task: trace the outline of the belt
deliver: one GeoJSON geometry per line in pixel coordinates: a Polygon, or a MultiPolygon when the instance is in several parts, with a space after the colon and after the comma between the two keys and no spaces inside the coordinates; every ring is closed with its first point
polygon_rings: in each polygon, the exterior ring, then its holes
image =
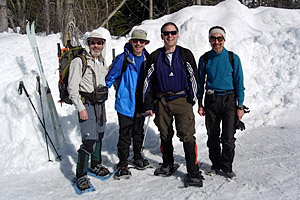
{"type": "Polygon", "coordinates": [[[175,93],[171,92],[161,93],[156,94],[156,97],[159,98],[164,107],[167,112],[168,110],[166,100],[165,98],[167,97],[171,97],[177,95],[181,95],[185,94],[185,91],[183,90],[175,93]]]}
{"type": "Polygon", "coordinates": [[[231,94],[235,91],[231,90],[226,90],[222,91],[215,91],[213,92],[217,95],[226,95],[231,94]]]}

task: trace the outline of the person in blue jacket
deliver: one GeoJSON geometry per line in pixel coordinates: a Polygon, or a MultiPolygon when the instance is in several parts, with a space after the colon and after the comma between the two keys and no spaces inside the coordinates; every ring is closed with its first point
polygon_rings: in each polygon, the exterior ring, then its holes
{"type": "Polygon", "coordinates": [[[224,28],[220,26],[215,26],[209,29],[209,40],[212,50],[211,50],[200,57],[198,71],[199,75],[198,90],[198,103],[199,107],[198,112],[201,116],[205,116],[205,122],[208,138],[207,145],[209,149],[209,157],[212,163],[211,169],[208,174],[222,174],[230,178],[236,177],[235,171],[233,173],[232,167],[235,151],[234,152],[236,138],[234,137],[235,131],[235,125],[237,120],[241,120],[244,114],[243,106],[244,98],[244,86],[243,71],[239,57],[235,54],[233,54],[232,61],[230,61],[230,53],[224,46],[226,39],[226,33],[224,28]],[[205,96],[204,105],[202,104],[205,84],[205,96]],[[220,127],[222,121],[222,134],[220,127]]]}
{"type": "Polygon", "coordinates": [[[141,29],[136,29],[132,32],[131,39],[125,45],[123,53],[116,57],[109,72],[106,77],[106,84],[109,89],[114,83],[116,91],[115,110],[117,111],[119,124],[119,140],[117,145],[118,151],[119,162],[117,165],[118,171],[116,175],[118,177],[130,177],[131,173],[128,168],[129,148],[131,144],[131,137],[133,140],[133,154],[134,152],[132,163],[138,167],[143,168],[150,164],[148,160],[142,157],[141,150],[144,137],[144,132],[143,128],[145,117],[140,113],[143,113],[142,94],[145,62],[149,55],[144,46],[150,42],[147,38],[147,32],[141,29]]]}

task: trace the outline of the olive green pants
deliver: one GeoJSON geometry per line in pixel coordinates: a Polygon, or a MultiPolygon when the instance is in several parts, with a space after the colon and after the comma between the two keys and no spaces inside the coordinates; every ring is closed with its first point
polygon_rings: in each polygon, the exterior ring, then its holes
{"type": "Polygon", "coordinates": [[[173,125],[173,121],[175,120],[175,124],[177,135],[182,142],[194,142],[195,140],[194,133],[195,135],[195,117],[193,112],[192,105],[186,101],[186,98],[179,97],[171,101],[167,102],[165,107],[159,100],[155,105],[155,112],[156,110],[154,122],[158,128],[160,135],[162,141],[171,141],[174,135],[173,125]]]}

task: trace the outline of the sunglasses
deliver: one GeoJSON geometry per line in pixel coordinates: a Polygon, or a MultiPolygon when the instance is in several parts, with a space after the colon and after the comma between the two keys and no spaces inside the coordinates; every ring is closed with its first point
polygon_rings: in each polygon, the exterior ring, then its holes
{"type": "Polygon", "coordinates": [[[139,39],[132,39],[133,44],[134,43],[136,43],[140,42],[140,44],[145,44],[147,42],[145,40],[139,39]]]}
{"type": "Polygon", "coordinates": [[[92,41],[91,43],[90,41],[90,45],[95,45],[95,44],[99,45],[103,45],[104,43],[104,41],[100,41],[96,42],[92,41]]]}
{"type": "Polygon", "coordinates": [[[171,35],[175,35],[179,32],[175,31],[165,31],[161,33],[165,36],[169,36],[171,33],[171,35]]]}
{"type": "Polygon", "coordinates": [[[211,41],[209,42],[215,42],[217,39],[219,43],[220,42],[224,41],[224,37],[219,36],[221,37],[217,37],[211,36],[209,40],[211,41]]]}

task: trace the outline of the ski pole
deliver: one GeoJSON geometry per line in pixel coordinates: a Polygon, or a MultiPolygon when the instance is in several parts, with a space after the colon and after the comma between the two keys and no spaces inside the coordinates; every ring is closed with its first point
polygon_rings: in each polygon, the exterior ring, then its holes
{"type": "Polygon", "coordinates": [[[140,113],[142,114],[137,114],[137,117],[143,117],[141,116],[145,117],[149,116],[148,117],[147,123],[145,128],[144,137],[142,145],[141,152],[143,151],[144,147],[145,139],[148,131],[150,119],[150,113],[140,113]]]}
{"type": "Polygon", "coordinates": [[[36,114],[46,134],[49,139],[50,142],[52,146],[55,151],[56,155],[57,153],[57,157],[61,162],[61,157],[58,153],[48,133],[45,127],[45,126],[39,116],[36,110],[34,105],[33,104],[29,95],[24,85],[23,81],[20,81],[19,86],[19,87],[18,91],[21,96],[23,89],[27,97],[30,102],[30,103],[36,114]]]}
{"type": "MultiPolygon", "coordinates": [[[[36,89],[39,94],[41,107],[42,113],[43,124],[45,125],[45,122],[44,113],[42,100],[41,89],[40,80],[40,76],[36,76],[37,82],[36,89]]],[[[45,134],[45,138],[47,150],[48,157],[48,161],[51,162],[53,161],[50,158],[48,143],[48,141],[46,133],[45,134]]]]}

